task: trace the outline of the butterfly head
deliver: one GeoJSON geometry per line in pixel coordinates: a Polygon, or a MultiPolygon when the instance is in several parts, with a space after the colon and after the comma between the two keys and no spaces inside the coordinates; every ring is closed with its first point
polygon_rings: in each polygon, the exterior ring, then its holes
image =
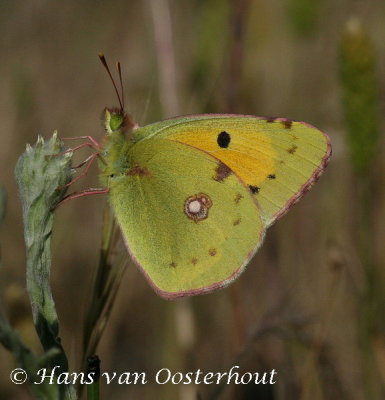
{"type": "Polygon", "coordinates": [[[105,108],[103,115],[104,126],[107,134],[110,134],[120,132],[124,132],[128,129],[129,130],[135,129],[137,126],[127,114],[124,109],[124,93],[123,89],[121,67],[119,62],[116,64],[119,76],[120,88],[120,93],[106,61],[104,54],[99,54],[99,57],[109,76],[111,80],[117,96],[119,103],[120,107],[116,108],[105,108]]]}

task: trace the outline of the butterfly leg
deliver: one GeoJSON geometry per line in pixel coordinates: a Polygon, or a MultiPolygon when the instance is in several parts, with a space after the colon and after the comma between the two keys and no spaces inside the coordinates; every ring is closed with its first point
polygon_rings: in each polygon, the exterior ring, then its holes
{"type": "Polygon", "coordinates": [[[61,139],[64,140],[73,140],[84,139],[88,139],[95,148],[100,149],[100,145],[93,137],[89,136],[80,136],[76,137],[66,137],[61,139]]]}
{"type": "Polygon", "coordinates": [[[94,144],[86,142],[74,147],[75,148],[69,148],[69,149],[57,154],[56,155],[56,156],[65,154],[70,152],[74,152],[82,148],[87,147],[91,148],[95,150],[99,150],[99,148],[95,148],[94,144]]]}
{"type": "Polygon", "coordinates": [[[85,190],[77,192],[72,193],[66,196],[59,202],[54,206],[52,207],[51,211],[53,211],[61,205],[73,199],[81,197],[93,195],[98,194],[104,194],[109,192],[109,188],[90,188],[85,190]]]}
{"type": "Polygon", "coordinates": [[[80,149],[86,147],[92,148],[94,150],[99,151],[99,148],[95,148],[95,145],[91,143],[84,143],[82,144],[77,146],[73,148],[70,148],[66,150],[55,154],[47,155],[46,158],[48,159],[54,157],[61,156],[68,153],[75,152],[75,151],[80,149]]]}
{"type": "Polygon", "coordinates": [[[84,170],[77,176],[69,182],[66,184],[58,188],[59,189],[63,189],[67,187],[68,187],[76,182],[80,179],[87,174],[92,164],[93,164],[97,157],[101,158],[100,154],[98,153],[92,153],[88,158],[78,165],[79,166],[74,167],[75,169],[80,168],[86,164],[87,164],[84,170]]]}
{"type": "Polygon", "coordinates": [[[92,154],[79,164],[77,166],[73,166],[70,168],[74,169],[78,169],[82,167],[91,160],[94,156],[98,156],[100,159],[101,157],[99,153],[94,153],[92,154]]]}

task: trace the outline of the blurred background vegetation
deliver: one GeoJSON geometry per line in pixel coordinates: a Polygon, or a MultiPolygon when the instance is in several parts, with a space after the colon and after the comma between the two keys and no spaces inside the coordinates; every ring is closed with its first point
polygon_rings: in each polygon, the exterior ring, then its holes
{"type": "MultiPolygon", "coordinates": [[[[226,371],[235,364],[245,371],[278,370],[276,386],[161,386],[151,382],[146,385],[103,385],[101,398],[128,399],[204,399],[385,399],[385,223],[385,166],[383,157],[385,74],[385,6],[382,0],[203,0],[57,1],[39,0],[21,1],[1,0],[0,5],[0,96],[1,112],[0,183],[7,190],[7,208],[1,228],[1,263],[0,278],[1,310],[36,353],[41,351],[32,322],[30,306],[25,288],[25,255],[21,212],[13,170],[26,142],[36,142],[37,133],[49,138],[56,128],[61,136],[91,135],[98,139],[103,135],[100,117],[104,106],[118,105],[110,83],[96,55],[102,50],[110,61],[121,60],[128,110],[141,125],[179,114],[225,112],[285,117],[310,122],[330,135],[333,145],[333,159],[321,180],[299,204],[269,230],[264,245],[245,272],[230,288],[207,295],[170,302],[157,297],[138,270],[130,263],[124,275],[108,325],[97,352],[102,360],[102,370],[120,372],[146,372],[150,377],[163,366],[175,371],[226,371]]],[[[100,197],[72,201],[57,210],[53,242],[52,286],[61,325],[61,337],[72,370],[80,371],[84,316],[89,305],[100,245],[103,210],[107,198],[100,197]]],[[[16,366],[13,357],[0,347],[0,399],[31,399],[27,388],[11,384],[8,373],[16,366]]],[[[98,186],[96,168],[76,188],[98,186]]]]}

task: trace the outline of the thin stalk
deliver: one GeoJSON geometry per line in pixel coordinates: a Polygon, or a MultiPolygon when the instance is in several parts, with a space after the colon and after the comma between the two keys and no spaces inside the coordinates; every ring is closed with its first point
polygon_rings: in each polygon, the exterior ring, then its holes
{"type": "Polygon", "coordinates": [[[350,154],[350,158],[354,173],[354,195],[356,199],[356,224],[359,228],[358,234],[355,238],[366,281],[365,293],[360,303],[361,343],[363,360],[364,380],[366,384],[367,397],[374,398],[380,392],[374,357],[373,342],[377,337],[383,334],[384,324],[380,322],[385,302],[383,294],[384,284],[376,258],[373,239],[374,233],[373,228],[376,188],[378,184],[375,177],[376,173],[375,164],[379,148],[379,138],[381,133],[379,115],[379,83],[377,73],[377,58],[374,46],[368,34],[358,19],[351,19],[346,26],[341,40],[339,64],[343,109],[345,117],[347,134],[346,138],[350,154]]]}
{"type": "Polygon", "coordinates": [[[177,93],[177,78],[175,55],[173,45],[172,25],[169,5],[167,0],[149,0],[150,7],[153,20],[155,47],[157,57],[159,77],[159,91],[161,99],[161,104],[163,108],[163,114],[167,117],[174,116],[179,114],[179,105],[177,93]]]}
{"type": "Polygon", "coordinates": [[[98,356],[88,357],[87,364],[88,362],[87,375],[92,372],[93,376],[93,383],[87,385],[87,400],[99,400],[100,396],[100,386],[99,382],[100,376],[100,360],[98,356]]]}
{"type": "MultiPolygon", "coordinates": [[[[86,366],[88,359],[94,356],[98,345],[101,339],[108,321],[124,273],[126,269],[127,257],[125,256],[123,261],[117,261],[113,259],[113,252],[117,242],[118,228],[109,205],[106,205],[103,224],[102,241],[100,252],[99,265],[96,274],[92,295],[90,299],[90,306],[86,315],[84,327],[83,344],[83,353],[81,361],[81,367],[86,366]]],[[[79,394],[84,387],[79,386],[79,394]]],[[[87,386],[87,391],[92,390],[87,386]]]]}
{"type": "Polygon", "coordinates": [[[227,112],[234,113],[238,111],[240,103],[240,98],[241,84],[243,68],[245,35],[247,26],[248,13],[250,6],[250,0],[231,0],[231,6],[230,35],[229,64],[229,69],[227,81],[227,112]]]}

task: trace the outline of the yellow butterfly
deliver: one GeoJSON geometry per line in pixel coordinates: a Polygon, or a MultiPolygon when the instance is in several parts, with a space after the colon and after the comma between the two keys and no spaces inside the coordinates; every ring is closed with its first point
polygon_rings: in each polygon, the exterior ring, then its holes
{"type": "MultiPolygon", "coordinates": [[[[160,295],[170,298],[205,293],[228,284],[240,274],[261,245],[267,227],[286,212],[312,185],[320,176],[328,161],[331,153],[330,141],[326,135],[308,124],[282,119],[269,119],[250,116],[230,115],[194,115],[167,120],[133,130],[131,139],[127,138],[122,125],[110,132],[103,153],[108,165],[102,172],[110,191],[110,201],[131,255],[160,295]]],[[[108,119],[115,117],[107,110],[108,119]]]]}
{"type": "Polygon", "coordinates": [[[206,293],[229,284],[241,273],[261,245],[267,228],[303,196],[321,175],[331,156],[331,143],[327,135],[311,125],[282,118],[267,118],[244,115],[218,114],[193,115],[174,118],[137,128],[124,111],[123,100],[120,109],[105,109],[105,125],[107,133],[99,153],[105,163],[101,165],[101,178],[109,193],[109,199],[129,252],[158,294],[167,298],[172,298],[206,293]]]}

